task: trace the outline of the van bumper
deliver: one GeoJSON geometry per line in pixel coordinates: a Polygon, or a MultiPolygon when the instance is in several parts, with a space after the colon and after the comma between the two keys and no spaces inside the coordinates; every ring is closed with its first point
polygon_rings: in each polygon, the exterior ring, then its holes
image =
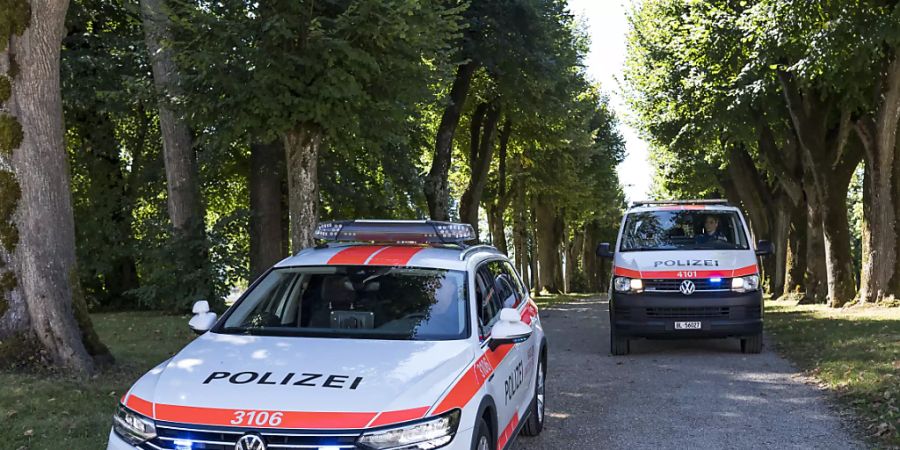
{"type": "Polygon", "coordinates": [[[613,293],[610,300],[610,320],[612,329],[617,336],[670,339],[685,338],[709,338],[742,337],[756,335],[763,331],[763,307],[762,292],[756,291],[747,293],[696,293],[690,296],[668,293],[637,293],[633,294],[613,293]],[[675,329],[675,322],[700,322],[701,329],[675,329]]]}

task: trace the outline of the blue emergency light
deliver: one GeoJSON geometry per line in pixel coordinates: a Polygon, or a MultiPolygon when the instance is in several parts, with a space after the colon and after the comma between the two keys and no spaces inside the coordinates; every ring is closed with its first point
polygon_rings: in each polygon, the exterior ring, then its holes
{"type": "Polygon", "coordinates": [[[471,225],[467,224],[426,220],[405,221],[401,220],[354,220],[352,221],[336,221],[320,223],[314,234],[314,238],[327,241],[362,241],[385,242],[403,242],[449,244],[458,244],[477,239],[471,225]]]}

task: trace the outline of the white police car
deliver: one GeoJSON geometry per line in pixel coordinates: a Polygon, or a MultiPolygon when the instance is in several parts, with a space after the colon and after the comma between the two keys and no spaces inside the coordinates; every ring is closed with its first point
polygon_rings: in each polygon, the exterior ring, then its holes
{"type": "Polygon", "coordinates": [[[742,352],[759,353],[762,347],[763,305],[757,257],[772,253],[772,243],[760,240],[754,248],[746,222],[739,209],[721,200],[637,201],[624,215],[614,252],[606,242],[597,249],[600,256],[613,258],[613,277],[610,290],[610,342],[612,355],[623,355],[629,352],[631,338],[715,338],[736,337],[740,339],[742,352]]]}
{"type": "Polygon", "coordinates": [[[122,399],[114,418],[108,449],[204,449],[225,450],[306,449],[460,449],[497,450],[508,448],[520,430],[529,435],[538,435],[543,427],[547,346],[535,303],[507,258],[492,247],[463,245],[475,236],[468,225],[427,221],[356,221],[325,223],[318,228],[316,236],[330,242],[289,257],[264,274],[219,320],[204,301],[195,304],[191,327],[201,335],[173,357],[141,377],[122,399]]]}

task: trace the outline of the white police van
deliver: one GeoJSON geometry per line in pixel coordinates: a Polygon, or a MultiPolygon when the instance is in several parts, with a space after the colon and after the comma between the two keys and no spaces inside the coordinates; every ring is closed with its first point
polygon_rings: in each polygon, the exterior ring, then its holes
{"type": "Polygon", "coordinates": [[[463,245],[475,237],[469,225],[427,221],[354,221],[325,223],[318,228],[317,237],[328,242],[283,260],[261,277],[220,319],[202,301],[196,304],[190,326],[201,335],[173,357],[141,377],[120,401],[107,449],[203,449],[226,450],[305,449],[327,450],[350,449],[458,449],[497,450],[509,448],[518,432],[536,436],[543,429],[547,346],[536,306],[508,259],[492,247],[463,245]]]}
{"type": "Polygon", "coordinates": [[[772,243],[760,240],[754,248],[748,226],[740,210],[721,200],[637,201],[625,213],[614,250],[608,243],[600,244],[597,255],[613,259],[612,278],[609,294],[610,342],[612,355],[624,355],[630,352],[630,340],[636,338],[675,338],[736,337],[740,339],[742,352],[759,353],[762,347],[763,305],[757,257],[772,253],[772,243]]]}

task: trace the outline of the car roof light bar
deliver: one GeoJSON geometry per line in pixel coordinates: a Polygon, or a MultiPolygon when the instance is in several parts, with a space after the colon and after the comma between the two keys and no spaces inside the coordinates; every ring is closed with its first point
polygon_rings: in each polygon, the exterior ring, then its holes
{"type": "Polygon", "coordinates": [[[632,202],[632,207],[658,205],[729,205],[728,201],[725,199],[698,199],[694,200],[645,200],[632,202]]]}
{"type": "Polygon", "coordinates": [[[467,241],[471,241],[476,239],[473,227],[468,224],[423,220],[406,221],[400,220],[355,220],[351,221],[342,221],[322,222],[317,228],[314,234],[314,238],[327,241],[339,242],[358,241],[391,242],[403,242],[462,245],[467,241]]]}

